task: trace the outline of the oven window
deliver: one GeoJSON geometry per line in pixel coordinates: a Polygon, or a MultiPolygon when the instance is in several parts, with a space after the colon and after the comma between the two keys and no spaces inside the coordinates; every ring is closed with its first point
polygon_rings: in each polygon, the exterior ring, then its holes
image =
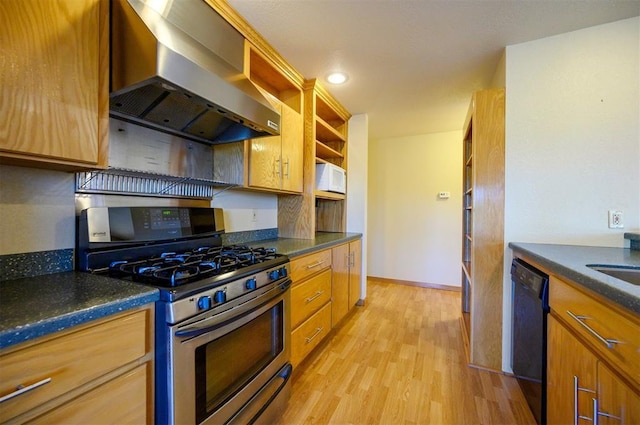
{"type": "Polygon", "coordinates": [[[283,351],[283,306],[285,302],[281,301],[269,310],[242,326],[219,338],[197,348],[195,353],[196,377],[196,413],[198,423],[202,422],[236,393],[283,351]]]}

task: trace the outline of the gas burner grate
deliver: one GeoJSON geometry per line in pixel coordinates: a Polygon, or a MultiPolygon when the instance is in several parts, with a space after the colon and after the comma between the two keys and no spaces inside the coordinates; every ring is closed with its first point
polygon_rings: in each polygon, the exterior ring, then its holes
{"type": "Polygon", "coordinates": [[[252,248],[242,245],[233,245],[218,247],[199,247],[189,251],[180,253],[172,252],[165,252],[154,258],[139,259],[132,261],[113,261],[109,268],[109,274],[115,277],[130,277],[136,281],[153,284],[164,287],[174,287],[233,271],[257,264],[274,260],[277,256],[276,250],[272,248],[252,248]]]}

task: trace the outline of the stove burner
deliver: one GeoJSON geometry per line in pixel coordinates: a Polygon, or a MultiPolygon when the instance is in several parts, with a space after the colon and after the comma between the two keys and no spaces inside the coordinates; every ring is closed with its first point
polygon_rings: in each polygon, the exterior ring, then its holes
{"type": "Polygon", "coordinates": [[[165,287],[174,287],[198,280],[236,270],[252,265],[269,261],[275,259],[277,255],[275,248],[252,248],[242,245],[233,245],[218,247],[199,247],[187,252],[180,253],[172,252],[166,252],[155,258],[149,258],[130,261],[115,261],[110,264],[109,269],[110,274],[117,277],[130,276],[133,280],[165,287]]]}

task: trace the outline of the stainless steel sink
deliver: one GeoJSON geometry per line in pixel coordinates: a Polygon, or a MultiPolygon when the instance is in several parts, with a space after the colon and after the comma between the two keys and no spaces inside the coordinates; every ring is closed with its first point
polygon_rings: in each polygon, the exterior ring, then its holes
{"type": "Polygon", "coordinates": [[[586,266],[594,270],[608,275],[627,282],[632,284],[640,286],[640,266],[628,266],[606,265],[592,264],[586,266]]]}

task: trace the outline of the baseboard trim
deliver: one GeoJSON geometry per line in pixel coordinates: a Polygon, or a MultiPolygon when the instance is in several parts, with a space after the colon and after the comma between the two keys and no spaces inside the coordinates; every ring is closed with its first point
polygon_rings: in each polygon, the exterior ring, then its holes
{"type": "Polygon", "coordinates": [[[423,282],[409,281],[396,279],[392,279],[372,276],[367,276],[367,280],[368,279],[376,280],[382,282],[401,285],[423,287],[423,288],[443,290],[457,292],[461,292],[461,288],[456,286],[445,285],[439,284],[435,284],[423,282]]]}

